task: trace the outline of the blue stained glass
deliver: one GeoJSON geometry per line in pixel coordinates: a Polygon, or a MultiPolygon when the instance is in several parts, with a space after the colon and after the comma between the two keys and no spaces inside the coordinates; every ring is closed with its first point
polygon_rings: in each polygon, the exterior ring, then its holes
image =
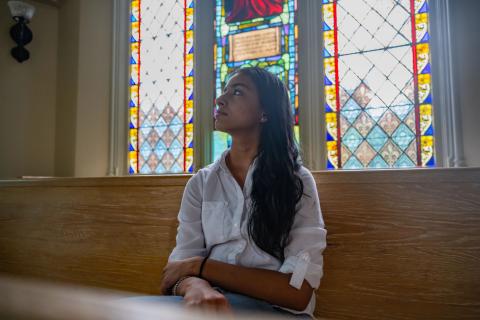
{"type": "Polygon", "coordinates": [[[366,141],[375,149],[378,153],[388,140],[388,137],[386,133],[385,133],[377,124],[370,132],[367,136],[366,141]]]}
{"type": "Polygon", "coordinates": [[[434,167],[435,165],[435,158],[433,157],[427,162],[426,166],[429,167],[434,167]]]}
{"type": "Polygon", "coordinates": [[[159,150],[157,149],[159,149],[164,151],[168,149],[165,144],[163,140],[159,140],[156,146],[155,145],[155,149],[159,150]]]}
{"type": "MultiPolygon", "coordinates": [[[[145,164],[141,167],[140,172],[140,174],[149,174],[151,173],[151,169],[147,163],[143,163],[145,164]]],[[[131,173],[133,173],[132,171],[131,173]]]]}
{"type": "Polygon", "coordinates": [[[344,135],[341,143],[348,147],[348,149],[352,152],[354,152],[363,140],[362,136],[361,135],[355,128],[351,127],[350,127],[344,135]]]}
{"type": "Polygon", "coordinates": [[[155,173],[159,174],[165,171],[165,167],[163,166],[161,162],[159,162],[159,163],[156,169],[155,168],[155,173]]]}
{"type": "Polygon", "coordinates": [[[363,168],[363,166],[361,162],[354,156],[351,156],[345,164],[344,167],[346,169],[359,169],[363,168]]]}
{"type": "Polygon", "coordinates": [[[405,118],[413,108],[413,105],[402,105],[400,106],[392,106],[390,109],[403,121],[405,118]]]}
{"type": "Polygon", "coordinates": [[[402,123],[393,134],[392,137],[394,142],[403,150],[404,150],[408,147],[411,142],[415,137],[415,135],[406,125],[402,123]]]}
{"type": "Polygon", "coordinates": [[[421,41],[418,42],[425,43],[423,42],[428,42],[430,39],[429,33],[427,32],[421,40],[421,41]]]}
{"type": "Polygon", "coordinates": [[[159,117],[159,118],[155,125],[157,127],[166,127],[167,125],[167,124],[164,118],[163,117],[159,117]]]}
{"type": "Polygon", "coordinates": [[[342,107],[341,114],[351,123],[353,123],[362,111],[361,107],[352,99],[349,99],[343,108],[342,107]]]}
{"type": "Polygon", "coordinates": [[[334,165],[329,161],[327,161],[327,168],[328,170],[335,169],[334,165]]]}
{"type": "Polygon", "coordinates": [[[173,147],[168,150],[172,153],[172,155],[175,157],[173,158],[177,158],[182,154],[183,150],[182,146],[181,145],[179,146],[173,147]]]}
{"type": "Polygon", "coordinates": [[[385,106],[373,106],[371,107],[367,106],[367,107],[365,110],[373,120],[374,119],[377,123],[380,118],[381,118],[388,108],[385,106]]]}
{"type": "Polygon", "coordinates": [[[399,159],[398,159],[394,165],[394,167],[401,168],[403,168],[414,167],[415,165],[412,161],[406,154],[402,154],[399,159]]]}
{"type": "Polygon", "coordinates": [[[327,131],[326,136],[327,136],[326,140],[329,141],[334,141],[335,140],[327,131]]]}
{"type": "Polygon", "coordinates": [[[151,146],[150,145],[146,140],[141,146],[140,149],[140,154],[145,158],[147,158],[150,154],[152,150],[151,146]]]}
{"type": "Polygon", "coordinates": [[[179,163],[175,163],[171,170],[174,173],[181,173],[183,171],[181,167],[177,164],[179,163]]]}
{"type": "Polygon", "coordinates": [[[428,129],[425,131],[424,135],[427,136],[433,136],[434,134],[434,130],[432,125],[430,125],[428,129]]]}
{"type": "Polygon", "coordinates": [[[325,104],[325,111],[326,113],[330,112],[334,112],[328,104],[325,104]]]}
{"type": "Polygon", "coordinates": [[[418,12],[421,13],[427,13],[429,10],[428,3],[426,0],[425,2],[421,8],[420,8],[418,12]]]}
{"type": "Polygon", "coordinates": [[[389,168],[389,166],[387,162],[379,155],[378,155],[369,163],[368,167],[378,169],[389,168]]]}
{"type": "Polygon", "coordinates": [[[421,73],[424,74],[430,74],[431,72],[431,68],[430,63],[426,65],[424,69],[423,69],[421,73]]]}
{"type": "Polygon", "coordinates": [[[183,147],[178,140],[179,139],[175,139],[172,143],[170,147],[170,149],[177,149],[181,150],[183,147]]]}
{"type": "Polygon", "coordinates": [[[426,104],[431,104],[432,102],[432,97],[430,93],[421,103],[426,104]]]}

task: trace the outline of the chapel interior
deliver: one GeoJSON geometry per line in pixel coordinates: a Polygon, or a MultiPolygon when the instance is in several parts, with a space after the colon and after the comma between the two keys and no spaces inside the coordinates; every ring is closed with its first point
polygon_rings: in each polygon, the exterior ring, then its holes
{"type": "MultiPolygon", "coordinates": [[[[295,134],[303,162],[315,178],[328,236],[321,283],[316,295],[316,319],[480,319],[480,100],[480,0],[0,0],[0,11],[0,319],[212,319],[213,315],[148,304],[117,302],[123,298],[138,295],[158,295],[162,272],[175,242],[180,204],[187,181],[200,169],[213,163],[231,144],[231,137],[214,129],[215,98],[221,94],[231,72],[245,66],[259,66],[277,75],[287,86],[294,119],[295,134]]],[[[256,319],[263,316],[251,314],[244,319],[256,319]]]]}

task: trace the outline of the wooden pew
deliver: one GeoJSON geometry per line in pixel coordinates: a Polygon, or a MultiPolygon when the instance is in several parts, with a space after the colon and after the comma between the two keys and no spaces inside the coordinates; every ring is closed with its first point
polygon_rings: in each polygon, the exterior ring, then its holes
{"type": "MultiPolygon", "coordinates": [[[[325,260],[324,276],[317,297],[316,316],[335,319],[480,319],[480,168],[475,168],[456,169],[314,172],[328,234],[328,247],[324,254],[325,260]]],[[[64,282],[157,295],[162,267],[175,243],[176,219],[183,189],[189,176],[152,177],[61,178],[0,181],[0,272],[64,282]]]]}

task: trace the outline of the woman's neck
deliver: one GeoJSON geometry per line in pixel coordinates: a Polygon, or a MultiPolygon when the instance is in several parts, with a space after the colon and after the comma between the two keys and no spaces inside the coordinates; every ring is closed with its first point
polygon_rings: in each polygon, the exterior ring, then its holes
{"type": "Polygon", "coordinates": [[[244,184],[248,170],[251,164],[257,155],[258,152],[259,140],[258,136],[253,136],[250,135],[241,137],[237,136],[233,136],[232,145],[226,160],[227,165],[230,171],[239,184],[242,189],[244,184]]]}

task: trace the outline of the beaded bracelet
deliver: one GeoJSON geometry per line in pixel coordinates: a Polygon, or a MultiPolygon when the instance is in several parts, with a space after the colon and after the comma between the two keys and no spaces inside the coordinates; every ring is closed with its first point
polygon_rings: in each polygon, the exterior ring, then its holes
{"type": "Polygon", "coordinates": [[[175,283],[175,284],[172,289],[172,295],[175,296],[177,295],[177,290],[180,284],[185,280],[191,276],[186,276],[181,278],[175,283]]]}

